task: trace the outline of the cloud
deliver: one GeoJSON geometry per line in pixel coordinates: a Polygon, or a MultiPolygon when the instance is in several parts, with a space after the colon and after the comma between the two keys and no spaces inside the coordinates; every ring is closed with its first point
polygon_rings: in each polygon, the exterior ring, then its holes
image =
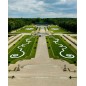
{"type": "Polygon", "coordinates": [[[68,17],[66,16],[70,17],[73,17],[73,14],[76,18],[77,7],[76,9],[76,2],[77,4],[76,0],[9,0],[8,4],[9,3],[8,7],[9,11],[8,10],[9,14],[8,12],[9,17],[68,17]]]}
{"type": "Polygon", "coordinates": [[[17,11],[22,12],[28,12],[26,11],[31,12],[40,11],[44,11],[44,9],[45,3],[43,1],[31,0],[17,0],[19,1],[15,1],[14,3],[9,2],[9,10],[17,11]]]}
{"type": "Polygon", "coordinates": [[[70,13],[72,12],[68,13],[56,12],[57,13],[53,12],[46,12],[39,15],[39,16],[43,18],[53,18],[64,17],[69,18],[67,17],[71,18],[69,17],[76,18],[76,14],[74,13],[75,14],[70,13]]]}

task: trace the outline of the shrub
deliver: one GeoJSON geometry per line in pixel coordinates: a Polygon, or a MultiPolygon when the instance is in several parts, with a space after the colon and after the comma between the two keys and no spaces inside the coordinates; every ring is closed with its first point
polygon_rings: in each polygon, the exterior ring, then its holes
{"type": "Polygon", "coordinates": [[[36,47],[33,48],[36,49],[36,47]]]}
{"type": "Polygon", "coordinates": [[[47,48],[50,49],[50,47],[47,48]]]}

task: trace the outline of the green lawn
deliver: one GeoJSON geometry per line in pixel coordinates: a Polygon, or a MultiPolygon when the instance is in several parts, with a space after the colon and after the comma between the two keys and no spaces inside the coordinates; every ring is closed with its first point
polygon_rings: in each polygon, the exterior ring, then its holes
{"type": "Polygon", "coordinates": [[[32,31],[36,31],[36,27],[32,25],[28,25],[23,27],[22,27],[16,30],[14,33],[31,33],[32,31]],[[28,28],[33,28],[31,30],[28,28]]]}
{"type": "Polygon", "coordinates": [[[38,39],[38,36],[34,36],[26,35],[22,37],[16,44],[11,47],[8,51],[9,55],[8,53],[8,59],[9,63],[14,63],[18,61],[18,60],[29,59],[30,59],[36,56],[35,55],[38,39]]]}
{"type": "Polygon", "coordinates": [[[67,33],[65,34],[69,33],[73,33],[71,32],[66,30],[60,27],[55,25],[51,25],[49,28],[49,31],[52,33],[67,33]],[[59,29],[57,30],[53,30],[53,28],[59,29]]]}
{"type": "Polygon", "coordinates": [[[48,36],[46,37],[47,45],[48,47],[49,56],[50,56],[50,58],[54,58],[54,59],[62,59],[62,60],[65,60],[68,61],[69,63],[71,63],[71,64],[76,64],[76,61],[77,61],[77,52],[76,49],[74,49],[70,44],[66,42],[64,39],[59,36],[57,36],[55,35],[55,36],[48,36]],[[55,39],[57,39],[58,40],[58,42],[56,42],[56,45],[55,42],[56,40],[55,39]],[[71,56],[68,55],[68,54],[71,54],[71,56]],[[66,48],[65,48],[66,47],[66,48]],[[73,56],[74,56],[74,57],[73,56]],[[73,57],[73,58],[72,57],[73,57]]]}

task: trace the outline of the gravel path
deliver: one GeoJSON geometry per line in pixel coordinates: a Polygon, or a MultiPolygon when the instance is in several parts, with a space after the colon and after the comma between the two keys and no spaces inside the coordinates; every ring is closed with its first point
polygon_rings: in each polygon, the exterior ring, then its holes
{"type": "Polygon", "coordinates": [[[71,44],[74,48],[77,49],[77,43],[71,39],[69,38],[69,36],[65,35],[63,36],[63,35],[60,35],[61,37],[64,38],[68,43],[71,44]],[[66,38],[66,37],[68,37],[66,38]],[[64,36],[65,36],[65,37],[64,36]],[[68,39],[67,38],[68,38],[68,39]],[[68,39],[69,39],[69,40],[68,39]],[[70,41],[71,40],[71,41],[70,41]],[[74,42],[74,43],[73,42],[74,42]],[[75,43],[75,44],[74,44],[75,43]]]}
{"type": "Polygon", "coordinates": [[[24,36],[22,35],[20,35],[20,34],[16,36],[11,39],[8,43],[9,45],[8,46],[8,50],[12,45],[13,47],[13,43],[14,44],[20,39],[24,36]]]}

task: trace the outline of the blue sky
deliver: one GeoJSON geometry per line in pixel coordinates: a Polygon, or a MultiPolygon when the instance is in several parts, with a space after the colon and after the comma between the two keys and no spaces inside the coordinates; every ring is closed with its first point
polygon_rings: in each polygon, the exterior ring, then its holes
{"type": "Polygon", "coordinates": [[[12,17],[16,18],[16,17],[31,18],[39,18],[37,17],[44,18],[52,18],[67,17],[76,18],[77,16],[77,0],[8,0],[8,17],[12,17]]]}

